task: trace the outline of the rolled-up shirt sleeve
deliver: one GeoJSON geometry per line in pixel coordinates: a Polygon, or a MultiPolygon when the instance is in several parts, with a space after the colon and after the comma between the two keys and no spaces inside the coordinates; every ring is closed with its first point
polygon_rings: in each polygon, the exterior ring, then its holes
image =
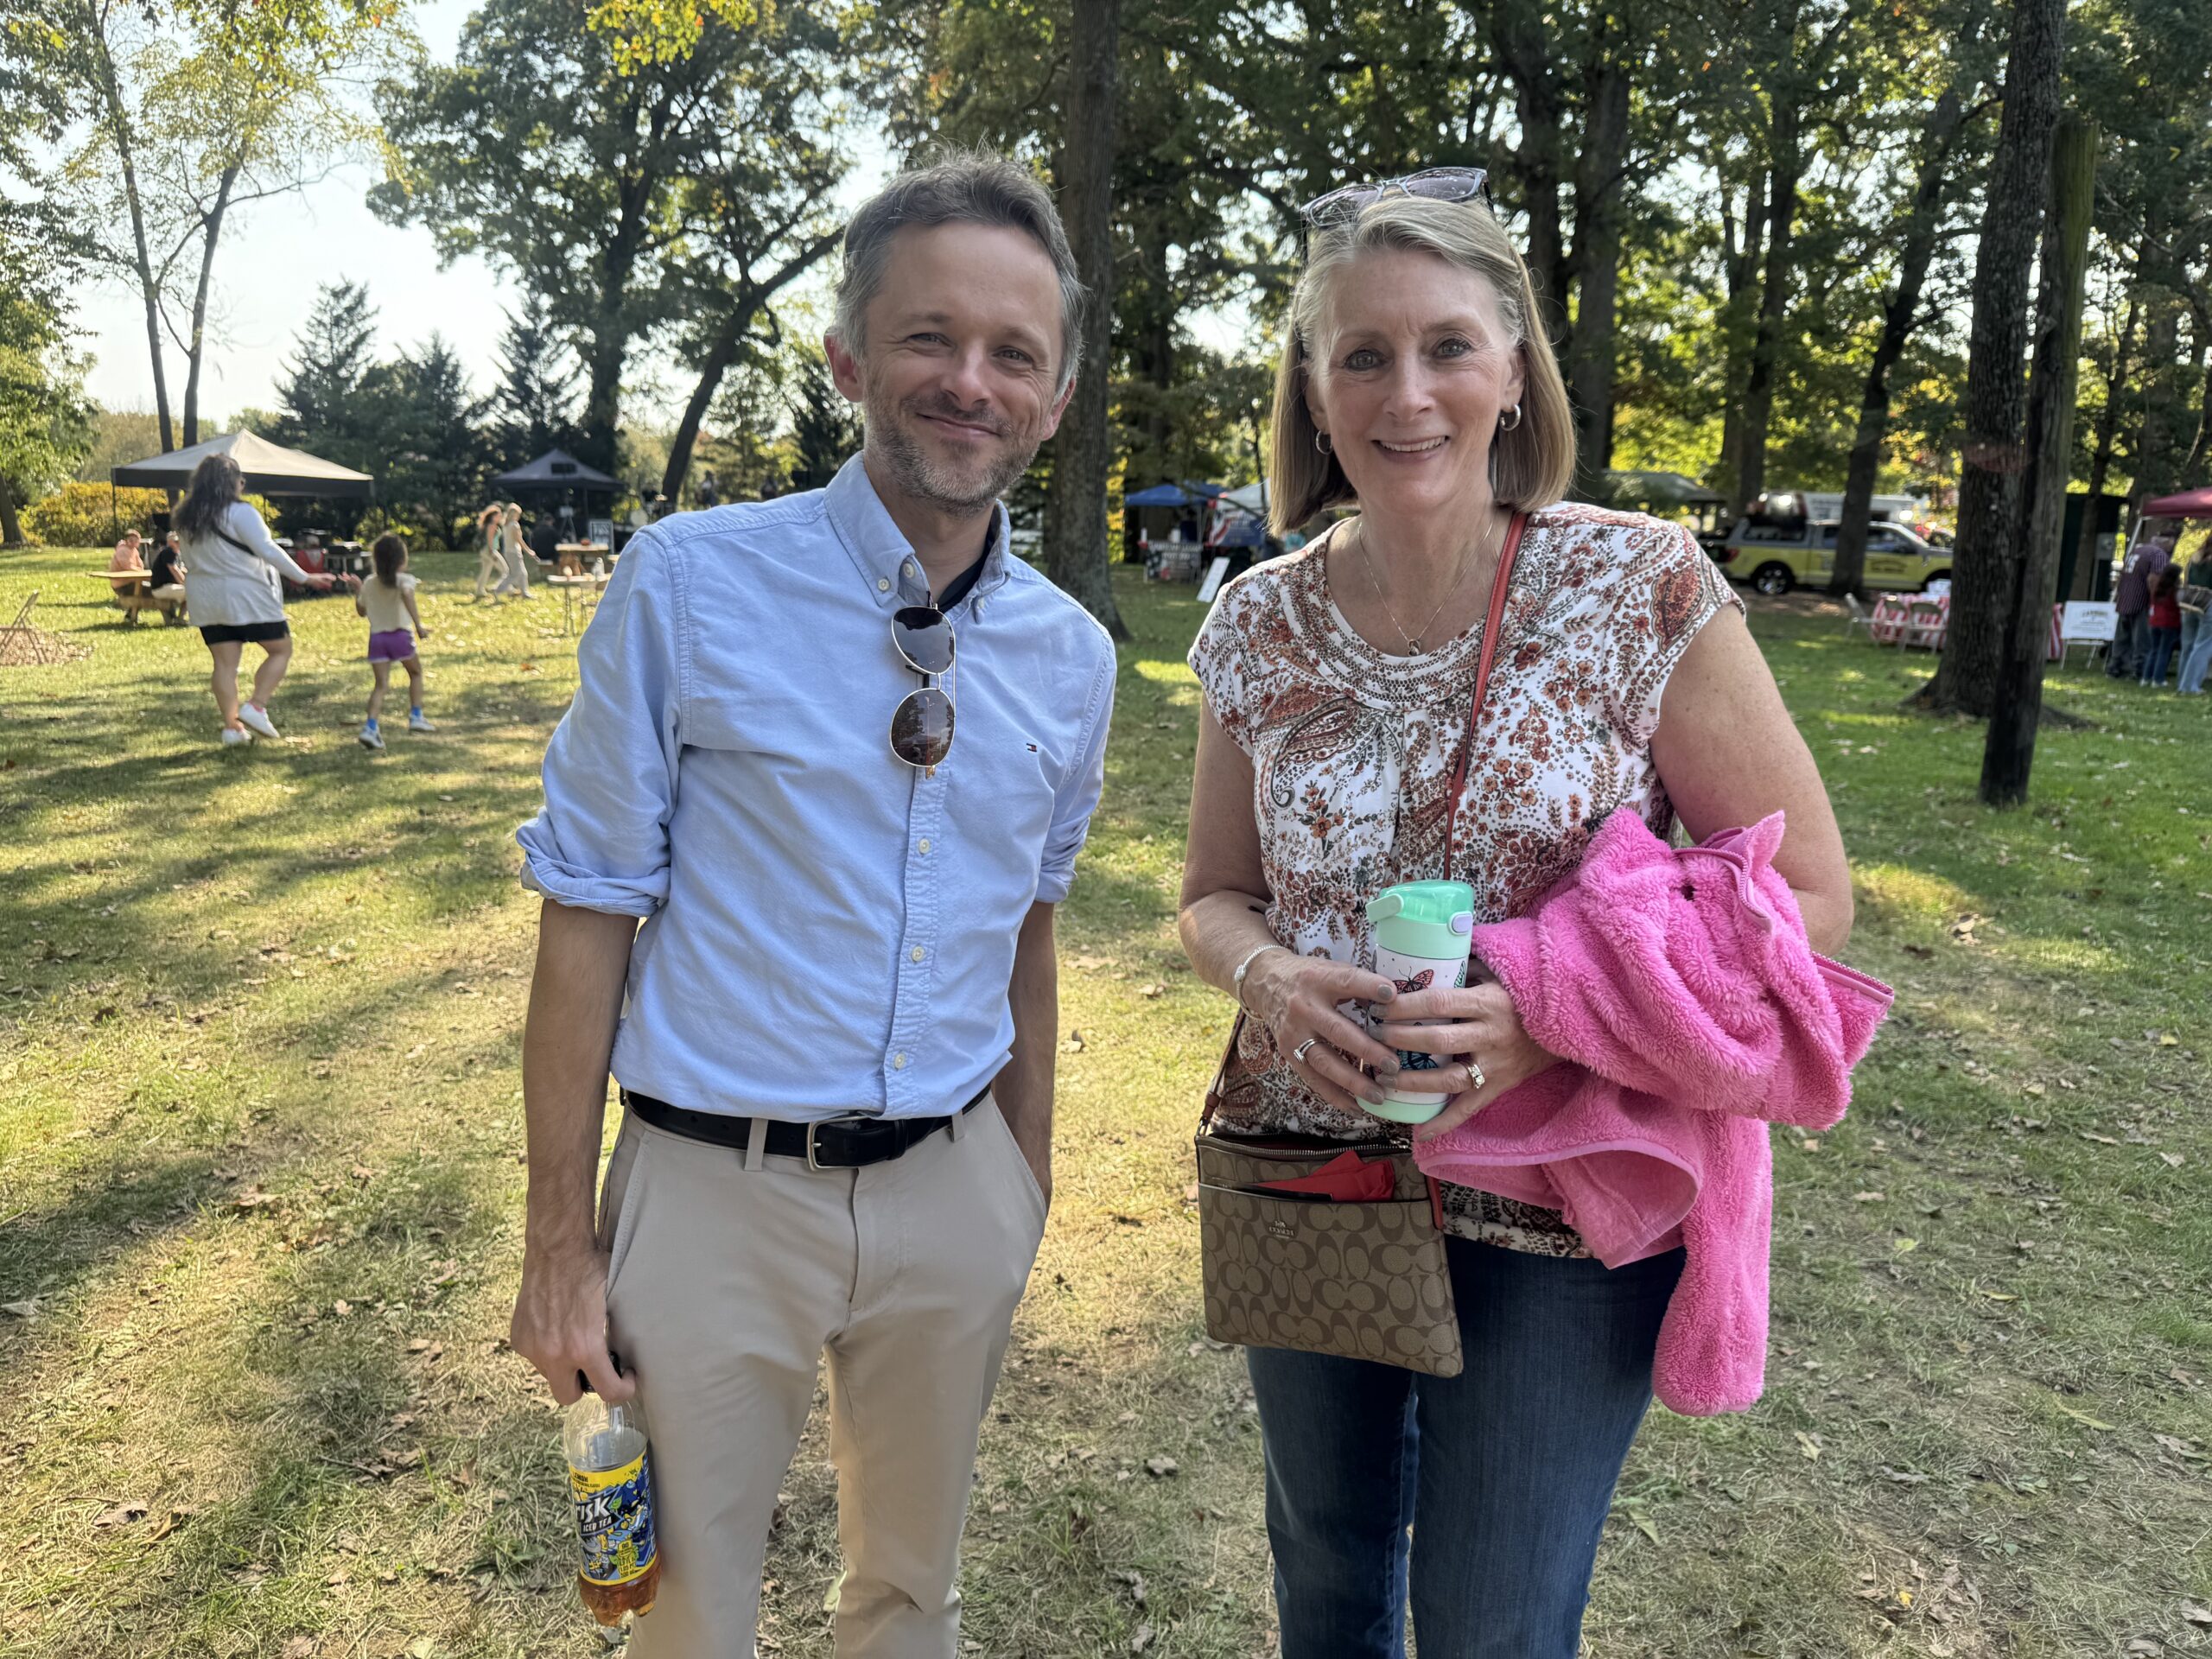
{"type": "Polygon", "coordinates": [[[1056,795],[1054,809],[1041,860],[1036,902],[1063,903],[1071,889],[1077,857],[1086,839],[1090,823],[1103,791],[1105,754],[1113,706],[1116,659],[1109,645],[1093,683],[1085,736],[1076,763],[1071,766],[1056,795]]]}
{"type": "Polygon", "coordinates": [[[522,883],[557,904],[608,913],[648,917],[667,899],[670,879],[670,823],[675,805],[682,735],[682,597],[670,556],[657,537],[647,532],[627,548],[578,647],[579,690],[550,742],[543,767],[544,808],[517,832],[524,856],[522,883]]]}

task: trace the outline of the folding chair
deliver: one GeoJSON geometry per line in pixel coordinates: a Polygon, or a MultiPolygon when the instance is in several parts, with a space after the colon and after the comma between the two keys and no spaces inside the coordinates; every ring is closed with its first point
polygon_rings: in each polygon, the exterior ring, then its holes
{"type": "Polygon", "coordinates": [[[1872,637],[1874,613],[1869,611],[1854,594],[1846,594],[1843,597],[1847,613],[1844,627],[1847,639],[1853,628],[1864,628],[1868,631],[1870,640],[1872,637]]]}

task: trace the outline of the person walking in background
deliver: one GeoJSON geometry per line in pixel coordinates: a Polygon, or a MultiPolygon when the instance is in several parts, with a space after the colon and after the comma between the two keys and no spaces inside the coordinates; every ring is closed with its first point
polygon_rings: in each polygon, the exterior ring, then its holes
{"type": "MultiPolygon", "coordinates": [[[[1786,812],[1787,835],[1773,863],[1789,880],[1815,947],[1832,951],[1850,931],[1851,876],[1822,781],[1726,580],[1685,528],[1561,499],[1574,474],[1573,416],[1528,269],[1488,207],[1479,169],[1448,168],[1386,186],[1346,187],[1308,206],[1309,260],[1292,297],[1274,406],[1271,507],[1281,531],[1338,505],[1359,510],[1294,554],[1261,564],[1223,590],[1189,654],[1204,693],[1179,931],[1194,969],[1248,1010],[1211,1118],[1213,1134],[1382,1143],[1391,1127],[1363,1109],[1400,1071],[1394,1047],[1428,1053],[1419,1087],[1453,1096],[1421,1137],[1448,1132],[1553,1064],[1500,983],[1404,989],[1377,973],[1368,903],[1383,887],[1464,871],[1480,923],[1520,915],[1573,871],[1607,815],[1632,814],[1663,838],[1679,817],[1693,838],[1786,812]],[[1348,1002],[1405,1021],[1370,1033],[1348,1002]]],[[[1621,1468],[1651,1397],[1658,1338],[1686,1259],[1675,1246],[1609,1269],[1559,1212],[1446,1182],[1440,1208],[1465,1370],[1449,1379],[1363,1359],[1255,1344],[1245,1351],[1259,1412],[1282,1659],[1403,1659],[1408,1599],[1423,1659],[1573,1659],[1595,1556],[1621,1468]]]]}
{"type": "Polygon", "coordinates": [[[475,600],[481,601],[498,593],[505,583],[508,570],[501,551],[501,524],[505,511],[496,503],[484,507],[478,518],[479,565],[474,590],[475,600]]]}
{"type": "Polygon", "coordinates": [[[958,1552],[982,1421],[1047,1215],[1058,1010],[1054,920],[1101,791],[1116,670],[1113,644],[1081,607],[1013,553],[1002,496],[1056,427],[1071,388],[1084,294],[1051,198],[1024,166],[965,156],[894,178],[851,221],[827,352],[836,387],[866,409],[865,446],[823,490],[666,519],[632,540],[580,645],[578,691],[547,750],[543,812],[520,830],[526,883],[545,897],[523,1060],[531,1186],[512,1343],[567,1403],[588,1383],[608,1401],[640,1396],[650,1419],[664,1575],[629,1645],[632,1659],[751,1659],[766,1544],[825,1351],[843,1573],[835,1600],[835,1650],[849,1659],[951,1659],[959,1647],[958,1552]],[[610,1063],[626,1103],[594,1236],[591,1196],[610,1063]],[[957,727],[941,676],[957,674],[957,727]]]}
{"type": "Polygon", "coordinates": [[[2152,582],[2171,561],[2171,540],[2152,537],[2145,539],[2128,554],[2114,590],[2116,625],[2112,650],[2108,655],[2107,674],[2115,678],[2141,673],[2150,645],[2148,616],[2152,582]]]}
{"type": "Polygon", "coordinates": [[[2138,683],[2161,689],[2181,634],[2181,616],[2178,602],[2181,572],[2170,563],[2159,570],[2152,583],[2150,602],[2145,613],[2150,643],[2138,683]]]}
{"type": "Polygon", "coordinates": [[[244,500],[243,476],[235,460],[218,454],[203,459],[195,468],[175,516],[182,548],[191,562],[191,611],[213,658],[212,688],[223,722],[219,739],[226,746],[250,743],[256,735],[274,741],[279,734],[267,711],[269,701],[287,671],[293,647],[284,609],[280,575],[314,591],[328,591],[335,579],[329,574],[306,571],[273,539],[259,513],[244,500]],[[249,696],[241,702],[236,680],[244,647],[257,644],[264,652],[249,696]]]}
{"type": "Polygon", "coordinates": [[[392,664],[398,664],[406,671],[410,687],[409,730],[426,734],[436,729],[423,714],[423,672],[414,642],[430,636],[417,607],[416,579],[404,572],[409,556],[402,537],[389,532],[378,537],[372,550],[373,575],[356,593],[356,612],[369,621],[368,658],[373,682],[359,741],[373,752],[385,748],[379,719],[392,664]]]}
{"type": "Polygon", "coordinates": [[[531,552],[522,525],[522,511],[518,503],[510,502],[504,505],[498,531],[499,555],[507,569],[501,586],[524,599],[535,598],[530,586],[531,552]]]}

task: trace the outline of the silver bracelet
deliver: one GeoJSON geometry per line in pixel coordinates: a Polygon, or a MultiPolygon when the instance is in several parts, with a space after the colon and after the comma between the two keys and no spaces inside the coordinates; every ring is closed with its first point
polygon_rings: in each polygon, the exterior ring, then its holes
{"type": "Polygon", "coordinates": [[[1243,1007],[1243,989],[1249,969],[1258,956],[1270,950],[1282,950],[1289,948],[1274,940],[1256,947],[1244,956],[1232,972],[1232,993],[1240,1007],[1243,1007]]]}

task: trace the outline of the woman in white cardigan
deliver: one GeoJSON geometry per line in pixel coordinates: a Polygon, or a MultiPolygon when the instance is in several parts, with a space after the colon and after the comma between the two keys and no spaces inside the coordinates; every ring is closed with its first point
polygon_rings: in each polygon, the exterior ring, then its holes
{"type": "Polygon", "coordinates": [[[226,746],[249,743],[256,734],[273,740],[279,734],[267,714],[267,702],[287,671],[292,651],[279,574],[317,591],[327,591],[334,577],[305,571],[275,542],[259,513],[245,501],[242,476],[235,461],[220,454],[208,456],[197,466],[175,518],[190,569],[190,611],[213,657],[212,687],[224,723],[219,738],[226,746]],[[254,676],[251,697],[240,702],[237,671],[246,644],[257,644],[265,654],[254,676]]]}

